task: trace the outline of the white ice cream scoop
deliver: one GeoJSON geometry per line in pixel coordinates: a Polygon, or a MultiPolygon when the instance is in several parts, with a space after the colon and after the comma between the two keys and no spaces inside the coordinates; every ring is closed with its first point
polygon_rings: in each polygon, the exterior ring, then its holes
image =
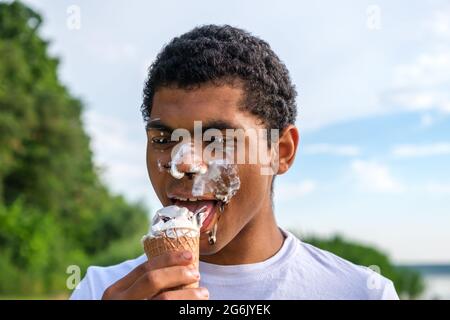
{"type": "Polygon", "coordinates": [[[170,237],[190,236],[195,237],[199,235],[200,229],[204,219],[202,211],[194,213],[184,207],[180,207],[175,205],[171,205],[163,208],[157,211],[153,218],[150,230],[147,236],[152,237],[160,237],[164,235],[170,237]]]}

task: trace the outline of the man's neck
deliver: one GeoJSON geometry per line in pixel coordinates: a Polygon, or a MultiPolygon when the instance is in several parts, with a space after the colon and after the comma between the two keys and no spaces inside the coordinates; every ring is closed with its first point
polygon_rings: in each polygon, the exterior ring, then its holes
{"type": "Polygon", "coordinates": [[[221,265],[233,265],[257,263],[266,260],[276,254],[281,248],[284,241],[284,237],[281,231],[278,227],[276,223],[272,208],[271,208],[264,214],[260,214],[249,222],[244,227],[232,241],[216,254],[208,256],[201,256],[199,260],[209,263],[221,265]]]}

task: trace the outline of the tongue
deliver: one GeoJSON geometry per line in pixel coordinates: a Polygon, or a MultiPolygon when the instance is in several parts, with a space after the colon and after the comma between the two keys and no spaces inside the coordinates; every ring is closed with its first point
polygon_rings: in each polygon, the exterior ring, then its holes
{"type": "Polygon", "coordinates": [[[204,218],[206,218],[213,210],[215,206],[215,201],[211,200],[193,201],[183,201],[177,200],[174,204],[180,207],[184,207],[195,214],[196,213],[200,211],[200,210],[205,212],[204,218]],[[205,208],[202,210],[200,209],[205,208]]]}

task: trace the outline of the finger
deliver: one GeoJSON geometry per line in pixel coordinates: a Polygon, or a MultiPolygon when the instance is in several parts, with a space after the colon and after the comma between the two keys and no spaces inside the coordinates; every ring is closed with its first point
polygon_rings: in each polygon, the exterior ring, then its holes
{"type": "Polygon", "coordinates": [[[193,264],[188,266],[175,266],[153,270],[147,272],[143,275],[131,286],[122,293],[122,299],[131,299],[135,300],[140,299],[144,299],[148,297],[153,297],[163,290],[173,288],[178,286],[191,284],[199,281],[200,276],[193,264]]]}
{"type": "Polygon", "coordinates": [[[193,257],[190,251],[171,251],[152,258],[145,262],[139,265],[124,277],[120,279],[111,286],[108,291],[112,292],[116,292],[127,289],[132,285],[145,273],[151,270],[159,269],[165,267],[179,265],[189,265],[192,261],[193,257]]]}
{"type": "Polygon", "coordinates": [[[154,300],[208,300],[209,298],[209,293],[207,289],[205,288],[188,288],[186,289],[175,290],[167,291],[163,292],[152,298],[154,300]]]}
{"type": "Polygon", "coordinates": [[[132,284],[149,270],[148,265],[148,261],[147,261],[135,267],[131,272],[130,272],[125,276],[114,283],[109,287],[105,290],[104,295],[105,297],[111,296],[111,294],[115,292],[119,292],[122,290],[124,290],[132,285],[132,284]]]}
{"type": "Polygon", "coordinates": [[[179,265],[189,265],[192,261],[192,252],[188,251],[169,251],[151,259],[139,265],[123,278],[116,283],[118,288],[124,289],[129,287],[146,272],[157,269],[179,265]]]}
{"type": "Polygon", "coordinates": [[[193,257],[191,251],[169,251],[158,256],[150,258],[148,261],[150,270],[154,270],[166,267],[180,265],[188,265],[192,263],[193,257]]]}

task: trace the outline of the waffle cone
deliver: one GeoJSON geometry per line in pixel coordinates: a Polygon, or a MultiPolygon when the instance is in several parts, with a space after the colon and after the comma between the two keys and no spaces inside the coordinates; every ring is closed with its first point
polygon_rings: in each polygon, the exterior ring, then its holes
{"type": "MultiPolygon", "coordinates": [[[[191,252],[193,256],[193,263],[198,271],[199,259],[199,236],[195,237],[185,236],[181,236],[174,238],[163,235],[163,236],[154,238],[146,237],[143,242],[144,251],[148,259],[156,257],[166,252],[171,251],[182,251],[186,250],[191,252]]],[[[178,288],[197,288],[200,284],[197,282],[192,284],[184,286],[178,288]]]]}

